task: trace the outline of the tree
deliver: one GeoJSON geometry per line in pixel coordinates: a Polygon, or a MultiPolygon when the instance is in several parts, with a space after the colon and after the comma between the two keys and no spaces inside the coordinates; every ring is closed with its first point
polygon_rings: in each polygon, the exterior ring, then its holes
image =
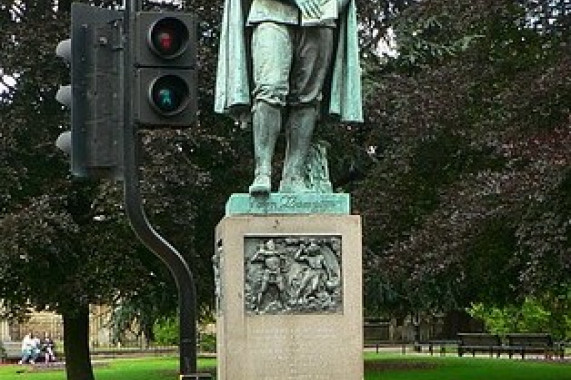
{"type": "Polygon", "coordinates": [[[548,291],[555,295],[568,294],[570,262],[568,236],[569,226],[569,142],[571,138],[569,119],[569,53],[560,47],[569,45],[569,14],[561,11],[563,2],[551,2],[558,12],[540,13],[540,29],[533,25],[538,14],[533,2],[433,1],[419,3],[404,10],[393,23],[400,54],[370,74],[378,82],[367,99],[369,118],[362,131],[356,133],[361,149],[370,151],[360,166],[366,170],[354,193],[356,206],[364,217],[368,306],[373,310],[429,311],[459,309],[468,306],[471,300],[501,304],[548,291]]]}
{"type": "MultiPolygon", "coordinates": [[[[27,312],[29,308],[53,310],[62,314],[64,321],[67,377],[74,380],[92,379],[88,347],[88,305],[92,303],[114,303],[117,299],[135,304],[149,295],[150,283],[162,289],[155,294],[163,299],[145,300],[161,305],[161,310],[176,309],[176,293],[170,274],[156,258],[136,242],[123,213],[120,184],[72,179],[68,173],[68,158],[55,148],[54,141],[64,129],[68,116],[54,98],[59,85],[68,81],[68,71],[54,53],[57,42],[68,37],[70,1],[28,1],[13,2],[0,6],[2,73],[16,79],[0,94],[1,122],[0,205],[2,212],[0,223],[0,273],[1,295],[9,317],[15,317],[27,312]]],[[[212,131],[227,131],[227,124],[209,121],[208,112],[197,129],[184,131],[148,131],[143,138],[145,147],[144,186],[146,205],[153,223],[183,252],[198,278],[200,303],[212,303],[210,256],[212,240],[209,232],[197,232],[196,225],[212,225],[215,218],[223,213],[220,191],[206,192],[213,187],[221,189],[237,176],[223,177],[224,168],[237,168],[235,149],[230,148],[229,139],[242,137],[239,133],[230,134],[230,138],[218,137],[212,131]],[[215,180],[209,170],[217,174],[215,180]]],[[[201,64],[207,69],[212,66],[215,32],[207,33],[215,19],[216,6],[204,1],[204,32],[201,36],[201,64]]],[[[212,86],[204,76],[200,92],[207,93],[212,86]]],[[[115,3],[98,1],[94,4],[110,7],[115,3]]],[[[212,108],[204,100],[202,106],[212,108]]]]}

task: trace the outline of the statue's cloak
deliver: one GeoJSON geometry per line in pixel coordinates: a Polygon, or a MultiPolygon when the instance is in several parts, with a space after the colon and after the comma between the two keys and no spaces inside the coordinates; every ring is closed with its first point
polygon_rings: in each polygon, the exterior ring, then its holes
{"type": "MultiPolygon", "coordinates": [[[[215,112],[228,114],[237,119],[242,119],[251,112],[251,88],[252,84],[249,28],[246,23],[251,0],[225,0],[221,31],[215,93],[215,112]]],[[[341,14],[336,35],[336,45],[331,73],[324,89],[324,108],[326,113],[344,122],[363,122],[361,84],[361,72],[359,61],[356,10],[354,0],[350,0],[346,10],[341,14]]]]}

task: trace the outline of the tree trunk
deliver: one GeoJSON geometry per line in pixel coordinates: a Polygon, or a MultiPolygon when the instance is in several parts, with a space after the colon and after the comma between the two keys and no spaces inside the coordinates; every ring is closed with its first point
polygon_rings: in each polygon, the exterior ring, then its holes
{"type": "Polygon", "coordinates": [[[64,341],[64,349],[66,365],[67,380],[94,380],[93,370],[91,364],[88,339],[89,337],[89,306],[79,306],[75,311],[63,313],[64,341]]]}

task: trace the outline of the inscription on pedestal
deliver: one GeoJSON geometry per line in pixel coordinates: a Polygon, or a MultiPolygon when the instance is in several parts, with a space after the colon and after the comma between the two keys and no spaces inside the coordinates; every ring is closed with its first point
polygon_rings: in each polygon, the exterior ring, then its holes
{"type": "Polygon", "coordinates": [[[298,194],[288,193],[272,193],[267,197],[253,197],[248,194],[233,194],[228,201],[226,207],[226,215],[251,215],[284,214],[350,214],[350,200],[348,194],[338,193],[302,193],[298,194]]]}
{"type": "Polygon", "coordinates": [[[346,348],[339,344],[338,332],[328,326],[310,325],[292,328],[283,327],[261,328],[250,332],[249,337],[251,345],[251,352],[254,357],[267,359],[263,363],[259,363],[256,375],[261,379],[298,380],[302,379],[313,380],[328,380],[342,376],[343,372],[338,363],[346,348]],[[270,375],[279,371],[280,375],[270,375]],[[283,345],[275,343],[283,341],[283,345]]]}
{"type": "Polygon", "coordinates": [[[245,279],[245,310],[248,315],[271,314],[342,313],[342,293],[341,238],[337,236],[289,236],[287,237],[248,237],[245,241],[244,267],[245,279]]]}

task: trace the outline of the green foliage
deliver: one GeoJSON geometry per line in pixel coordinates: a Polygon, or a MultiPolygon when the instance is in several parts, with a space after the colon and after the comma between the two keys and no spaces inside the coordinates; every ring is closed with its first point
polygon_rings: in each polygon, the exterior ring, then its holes
{"type": "Polygon", "coordinates": [[[518,332],[517,327],[519,323],[517,318],[520,309],[512,306],[507,306],[502,308],[494,307],[488,307],[481,303],[473,304],[468,311],[471,316],[478,319],[483,320],[488,331],[502,335],[512,332],[518,332]]]}
{"type": "Polygon", "coordinates": [[[555,1],[542,9],[534,2],[491,2],[480,0],[416,2],[394,14],[390,21],[396,36],[398,55],[378,60],[376,70],[371,56],[366,59],[367,97],[367,122],[344,139],[368,153],[359,157],[360,176],[353,184],[353,208],[364,217],[365,289],[366,309],[400,314],[417,310],[432,312],[463,308],[475,302],[500,305],[523,302],[524,297],[550,293],[553,300],[565,294],[570,284],[569,235],[571,208],[569,201],[570,133],[569,117],[571,64],[569,31],[568,14],[560,14],[564,1],[555,1]]]}
{"type": "MultiPolygon", "coordinates": [[[[156,320],[153,326],[154,343],[158,345],[179,345],[179,316],[175,317],[162,317],[156,320]]],[[[198,341],[199,350],[203,352],[216,352],[216,334],[208,332],[200,331],[198,341]]],[[[211,318],[211,314],[208,314],[208,318],[211,318]]],[[[210,320],[205,323],[213,323],[210,320]]],[[[203,318],[202,323],[206,322],[203,318]]]]}
{"type": "MultiPolygon", "coordinates": [[[[177,308],[176,289],[169,270],[134,238],[122,207],[122,187],[118,184],[71,179],[69,172],[69,158],[57,150],[53,142],[69,123],[69,113],[54,99],[58,86],[69,82],[69,70],[55,54],[55,47],[60,40],[68,38],[71,1],[17,1],[0,5],[0,28],[3,32],[0,41],[0,80],[4,81],[4,75],[13,76],[15,81],[0,92],[0,194],[0,236],[4,244],[0,248],[0,285],[8,316],[15,317],[30,308],[74,311],[77,303],[115,303],[117,297],[128,303],[147,307],[133,312],[139,314],[139,321],[149,315],[171,312],[177,308]],[[149,314],[149,305],[158,306],[157,311],[149,314]],[[157,292],[148,284],[159,284],[157,292]],[[149,302],[149,294],[157,297],[149,302]]],[[[224,200],[245,176],[238,174],[248,166],[237,164],[249,146],[241,140],[250,139],[247,133],[233,130],[230,120],[213,117],[211,100],[217,47],[217,27],[220,17],[219,5],[208,1],[196,1],[185,5],[201,10],[200,55],[202,124],[190,131],[152,131],[144,134],[143,190],[147,215],[158,231],[181,252],[197,275],[197,291],[200,305],[213,303],[213,286],[211,264],[213,229],[224,212],[224,200]]],[[[82,1],[106,7],[117,7],[119,1],[82,1]]],[[[159,4],[146,1],[144,6],[148,7],[159,4]]]]}
{"type": "Polygon", "coordinates": [[[155,339],[155,343],[159,345],[179,345],[179,317],[164,317],[159,319],[154,323],[153,328],[154,335],[155,339]]]}
{"type": "Polygon", "coordinates": [[[447,59],[452,58],[467,51],[476,40],[485,36],[478,34],[472,34],[467,30],[464,35],[458,35],[449,32],[453,26],[454,14],[442,13],[429,15],[428,17],[410,12],[404,12],[403,16],[395,23],[395,27],[397,38],[396,42],[399,47],[399,54],[396,59],[399,66],[411,69],[418,68],[424,65],[439,63],[447,59]],[[409,13],[414,17],[406,18],[409,13]]]}
{"type": "Polygon", "coordinates": [[[200,336],[198,344],[199,346],[199,351],[201,352],[214,353],[216,352],[216,334],[212,333],[201,333],[200,336]]]}
{"type": "Polygon", "coordinates": [[[534,302],[532,299],[526,298],[521,308],[521,320],[518,327],[522,332],[528,332],[545,331],[545,329],[550,327],[549,324],[551,317],[551,312],[544,309],[542,305],[537,302],[534,302]]]}
{"type": "Polygon", "coordinates": [[[533,333],[543,332],[553,334],[556,339],[567,339],[571,338],[571,328],[570,321],[567,314],[563,315],[563,325],[554,311],[550,310],[543,303],[535,299],[527,297],[520,305],[507,305],[502,307],[487,305],[480,303],[474,303],[467,311],[473,317],[482,320],[489,332],[504,335],[508,333],[520,332],[533,333]]]}

